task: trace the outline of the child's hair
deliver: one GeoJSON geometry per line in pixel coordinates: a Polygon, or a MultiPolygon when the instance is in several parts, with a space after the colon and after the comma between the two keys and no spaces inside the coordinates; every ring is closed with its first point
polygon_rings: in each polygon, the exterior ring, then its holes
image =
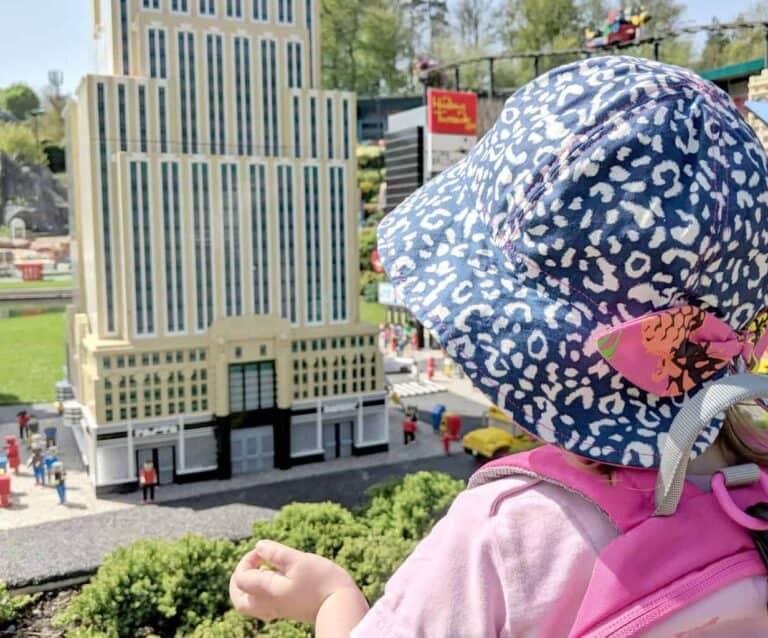
{"type": "Polygon", "coordinates": [[[736,457],[737,462],[749,462],[768,467],[768,412],[753,402],[737,404],[728,409],[723,427],[716,443],[724,453],[732,455],[736,457]],[[756,413],[762,412],[762,417],[765,421],[757,417],[756,413]]]}

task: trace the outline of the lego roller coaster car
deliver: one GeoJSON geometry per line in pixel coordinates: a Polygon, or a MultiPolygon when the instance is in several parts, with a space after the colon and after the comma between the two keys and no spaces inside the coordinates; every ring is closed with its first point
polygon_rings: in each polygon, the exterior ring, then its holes
{"type": "Polygon", "coordinates": [[[630,42],[638,38],[641,26],[647,23],[651,18],[644,6],[640,5],[621,11],[612,10],[601,30],[597,30],[591,27],[585,30],[586,48],[591,49],[604,49],[616,44],[630,42]]]}

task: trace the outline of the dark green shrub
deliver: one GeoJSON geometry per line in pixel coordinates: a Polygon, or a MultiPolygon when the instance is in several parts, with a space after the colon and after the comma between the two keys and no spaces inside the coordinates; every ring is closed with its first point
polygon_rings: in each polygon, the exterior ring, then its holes
{"type": "Polygon", "coordinates": [[[273,521],[259,521],[253,525],[253,536],[255,540],[266,538],[280,542],[302,551],[315,553],[333,560],[347,539],[365,535],[367,530],[364,525],[356,520],[352,513],[339,504],[328,502],[322,503],[293,503],[283,507],[273,521]]]}
{"type": "Polygon", "coordinates": [[[6,584],[0,580],[0,628],[4,626],[12,623],[22,616],[25,609],[36,602],[40,596],[40,594],[12,596],[8,591],[6,584]]]}
{"type": "Polygon", "coordinates": [[[337,562],[348,571],[369,601],[373,601],[379,598],[384,592],[385,584],[389,578],[415,547],[416,541],[403,539],[394,534],[387,533],[380,535],[370,534],[364,537],[347,539],[336,558],[337,562]]]}
{"type": "Polygon", "coordinates": [[[230,575],[240,555],[239,549],[234,543],[224,540],[210,540],[194,535],[186,535],[178,541],[143,540],[109,554],[93,579],[56,619],[56,625],[101,632],[108,636],[132,638],[149,630],[157,632],[164,636],[185,635],[202,621],[219,617],[229,608],[228,585],[230,575]]]}
{"type": "Polygon", "coordinates": [[[52,173],[61,173],[66,171],[66,154],[65,149],[61,146],[53,144],[49,144],[43,147],[43,151],[47,159],[47,163],[52,173]]]}
{"type": "Polygon", "coordinates": [[[361,518],[374,533],[390,534],[406,540],[420,539],[428,533],[434,524],[445,512],[458,493],[464,488],[464,482],[444,473],[420,471],[393,482],[374,486],[367,491],[370,501],[369,505],[361,511],[361,518]]]}
{"type": "Polygon", "coordinates": [[[243,616],[233,610],[229,610],[222,617],[215,619],[207,619],[203,621],[189,634],[189,638],[251,638],[256,635],[256,630],[259,623],[254,619],[243,616]]]}
{"type": "Polygon", "coordinates": [[[378,283],[386,281],[385,273],[378,273],[370,270],[366,270],[360,274],[360,294],[366,301],[373,302],[378,301],[378,283]]]}

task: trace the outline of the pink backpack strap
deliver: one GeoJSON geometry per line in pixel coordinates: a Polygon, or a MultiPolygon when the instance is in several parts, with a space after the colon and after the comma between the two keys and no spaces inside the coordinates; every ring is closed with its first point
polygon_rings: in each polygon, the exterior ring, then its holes
{"type": "MultiPolygon", "coordinates": [[[[726,515],[711,493],[703,493],[690,483],[686,483],[677,513],[671,517],[653,517],[656,471],[616,468],[612,480],[579,468],[570,462],[562,451],[552,446],[545,446],[529,452],[503,457],[484,466],[470,478],[469,488],[506,476],[526,475],[564,488],[581,496],[602,510],[621,533],[603,549],[595,564],[590,582],[569,638],[599,638],[633,636],[688,605],[740,579],[767,573],[748,532],[726,515]]],[[[730,493],[741,508],[767,498],[759,485],[736,489],[730,493]]]]}

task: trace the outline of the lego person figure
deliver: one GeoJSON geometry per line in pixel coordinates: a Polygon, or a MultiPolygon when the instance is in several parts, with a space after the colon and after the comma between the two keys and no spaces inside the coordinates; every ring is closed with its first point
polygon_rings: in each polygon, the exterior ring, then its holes
{"type": "Polygon", "coordinates": [[[149,502],[154,504],[155,496],[155,486],[157,483],[157,474],[152,461],[151,460],[147,460],[140,471],[139,476],[139,482],[142,488],[143,494],[143,504],[148,502],[147,496],[149,492],[149,502]]]}
{"type": "Polygon", "coordinates": [[[18,443],[13,435],[7,435],[5,438],[5,450],[8,461],[9,468],[17,475],[19,474],[20,456],[20,449],[18,443]]]}
{"type": "Polygon", "coordinates": [[[45,450],[43,459],[45,467],[46,481],[47,484],[51,484],[53,479],[53,475],[55,464],[60,461],[57,455],[57,449],[54,445],[45,450]]]}
{"type": "Polygon", "coordinates": [[[45,473],[45,465],[41,447],[37,444],[34,444],[32,451],[32,456],[28,462],[28,466],[32,467],[35,479],[35,484],[39,486],[44,485],[45,473]]]}
{"type": "Polygon", "coordinates": [[[57,460],[52,466],[53,476],[53,482],[56,488],[59,499],[59,503],[63,506],[66,502],[66,473],[61,462],[57,460]]]}

